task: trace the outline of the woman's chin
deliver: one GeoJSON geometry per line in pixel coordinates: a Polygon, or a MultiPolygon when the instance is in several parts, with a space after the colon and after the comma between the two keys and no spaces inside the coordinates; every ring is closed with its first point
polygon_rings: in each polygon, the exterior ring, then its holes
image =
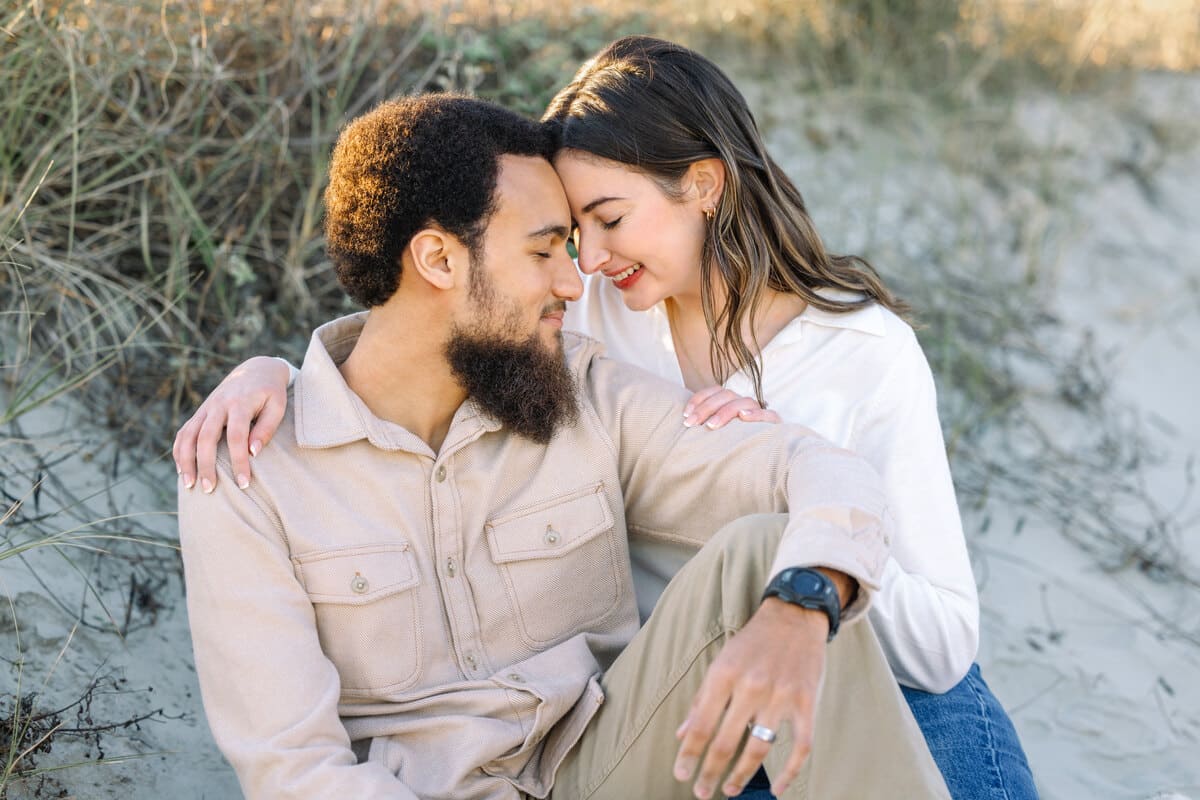
{"type": "Polygon", "coordinates": [[[623,292],[622,299],[624,303],[629,310],[639,312],[646,311],[658,304],[662,298],[658,298],[647,293],[633,292],[623,292]]]}

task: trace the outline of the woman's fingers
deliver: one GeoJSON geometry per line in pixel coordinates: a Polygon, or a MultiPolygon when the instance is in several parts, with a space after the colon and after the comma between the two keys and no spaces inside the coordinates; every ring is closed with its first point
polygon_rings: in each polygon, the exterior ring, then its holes
{"type": "Polygon", "coordinates": [[[172,450],[177,472],[181,476],[185,489],[191,489],[195,485],[196,475],[196,441],[199,430],[204,421],[203,407],[187,420],[177,433],[172,450]]]}
{"type": "Polygon", "coordinates": [[[226,437],[230,458],[230,463],[236,483],[242,490],[249,486],[251,473],[249,459],[250,455],[249,446],[249,434],[251,422],[250,414],[235,406],[230,409],[226,426],[226,437]]]}
{"type": "Polygon", "coordinates": [[[776,424],[780,424],[784,421],[774,410],[757,408],[759,409],[744,409],[738,411],[738,416],[742,421],[760,422],[764,422],[776,424]]]}
{"type": "Polygon", "coordinates": [[[256,456],[270,441],[277,430],[286,412],[286,395],[271,393],[250,431],[249,451],[252,456],[256,456]]]}
{"type": "Polygon", "coordinates": [[[741,396],[729,390],[718,387],[714,390],[706,390],[693,396],[690,413],[685,417],[684,425],[690,427],[701,425],[713,430],[720,428],[732,420],[778,423],[782,421],[778,414],[773,411],[761,408],[754,398],[741,396]]]}
{"type": "Polygon", "coordinates": [[[199,429],[196,446],[197,468],[199,483],[203,491],[207,494],[212,492],[216,486],[216,454],[218,446],[226,421],[226,414],[223,409],[219,411],[207,413],[203,423],[199,429]]]}
{"type": "Polygon", "coordinates": [[[228,426],[226,437],[234,479],[240,488],[248,488],[251,477],[250,457],[257,455],[273,436],[286,412],[289,366],[278,358],[254,357],[235,368],[205,400],[195,414],[179,429],[172,450],[176,466],[186,488],[192,488],[197,480],[207,494],[216,487],[216,454],[223,430],[228,426]]]}
{"type": "Polygon", "coordinates": [[[703,424],[707,425],[718,411],[729,404],[744,399],[727,389],[719,388],[694,404],[690,413],[685,418],[684,423],[688,428],[703,424]]]}
{"type": "Polygon", "coordinates": [[[703,403],[715,394],[728,391],[720,385],[714,385],[700,390],[693,394],[685,406],[684,413],[685,419],[690,416],[697,406],[703,403]]]}

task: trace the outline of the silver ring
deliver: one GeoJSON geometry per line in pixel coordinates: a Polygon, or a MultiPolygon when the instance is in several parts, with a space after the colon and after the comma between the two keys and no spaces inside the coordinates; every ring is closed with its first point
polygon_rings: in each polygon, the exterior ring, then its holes
{"type": "Polygon", "coordinates": [[[777,737],[776,732],[762,725],[752,723],[748,725],[749,735],[769,744],[774,742],[777,737]]]}

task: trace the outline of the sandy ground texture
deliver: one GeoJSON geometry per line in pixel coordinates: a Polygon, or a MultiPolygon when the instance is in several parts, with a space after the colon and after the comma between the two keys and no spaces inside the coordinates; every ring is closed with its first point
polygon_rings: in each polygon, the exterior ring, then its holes
{"type": "MultiPolygon", "coordinates": [[[[1195,399],[1200,389],[1200,155],[1200,83],[1194,76],[1146,75],[1129,85],[1074,99],[1030,93],[1001,114],[966,115],[948,124],[921,107],[910,109],[911,127],[874,126],[853,97],[807,104],[794,119],[771,118],[773,150],[800,185],[826,239],[844,248],[903,254],[908,263],[923,253],[949,262],[947,273],[970,275],[985,292],[992,277],[1032,277],[1037,295],[1057,318],[1048,346],[1095,352],[1112,393],[1108,419],[1089,418],[1035,391],[1029,405],[1060,449],[1108,447],[1098,432],[1109,426],[1141,438],[1145,451],[1134,465],[1128,441],[1115,448],[1106,468],[1146,492],[1139,502],[1126,493],[1106,507],[1135,541],[1152,528],[1183,577],[1079,547],[1090,509],[1047,509],[1002,486],[985,501],[959,488],[983,608],[980,666],[1014,719],[1045,799],[1200,797],[1200,503],[1190,487],[1200,441],[1195,399]]],[[[1030,486],[1066,487],[1067,504],[1087,505],[1094,480],[1077,466],[1011,459],[1011,453],[1037,449],[995,442],[1015,480],[1043,471],[1072,470],[1054,481],[1043,475],[1030,486]]],[[[1046,379],[1031,367],[1026,377],[1035,389],[1046,379]]],[[[939,354],[928,351],[936,373],[939,354]]],[[[874,259],[886,274],[887,259],[874,259]]]]}
{"type": "MultiPolygon", "coordinates": [[[[779,103],[789,90],[776,81],[751,96],[776,156],[800,185],[832,250],[869,250],[882,271],[929,255],[988,290],[988,277],[1025,277],[1057,319],[1046,345],[1066,352],[1089,344],[1111,381],[1111,418],[1082,419],[1053,399],[1061,380],[1035,365],[1012,365],[1035,388],[1044,381],[1046,401],[1029,400],[1057,446],[1067,453],[1093,446],[1097,430],[1139,431],[1147,455],[1135,460],[1117,446],[1106,469],[1143,487],[1148,497],[1076,510],[1071,502],[1022,497],[1020,476],[1050,479],[1058,467],[1019,443],[995,441],[995,452],[1010,474],[983,496],[979,469],[961,478],[967,531],[981,589],[984,634],[978,661],[1022,734],[1043,798],[1200,798],[1200,503],[1190,491],[1189,468],[1200,447],[1194,399],[1200,391],[1200,156],[1200,83],[1195,76],[1147,75],[1126,86],[1068,98],[1032,93],[999,112],[945,115],[898,97],[884,102],[840,94],[779,103]],[[1117,518],[1136,540],[1145,530],[1173,568],[1088,544],[1096,513],[1117,518]]],[[[85,763],[10,786],[9,796],[136,800],[238,797],[237,783],[208,736],[194,676],[178,563],[170,550],[115,542],[118,559],[78,550],[44,550],[0,561],[0,593],[12,603],[0,616],[0,698],[38,692],[38,709],[65,708],[50,751],[36,754],[39,767],[85,763]],[[87,736],[72,731],[97,725],[107,730],[87,736]],[[86,762],[136,756],[110,765],[86,762]]],[[[132,514],[173,507],[174,476],[164,463],[120,464],[106,432],[88,429],[70,407],[57,406],[20,419],[21,436],[0,440],[3,489],[26,499],[21,513],[63,529],[109,513],[132,514]],[[54,465],[36,498],[20,480],[36,453],[54,465]]],[[[1076,465],[1060,476],[1069,498],[1077,481],[1085,505],[1093,479],[1076,465]]],[[[135,518],[143,533],[170,537],[173,520],[154,514],[135,518]]]]}

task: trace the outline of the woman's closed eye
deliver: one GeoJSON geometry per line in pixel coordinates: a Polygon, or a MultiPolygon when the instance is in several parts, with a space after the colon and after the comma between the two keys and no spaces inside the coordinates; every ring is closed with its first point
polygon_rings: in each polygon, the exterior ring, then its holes
{"type": "Polygon", "coordinates": [[[600,222],[601,227],[605,230],[612,230],[623,220],[623,216],[620,216],[611,221],[607,222],[603,221],[600,222]]]}

